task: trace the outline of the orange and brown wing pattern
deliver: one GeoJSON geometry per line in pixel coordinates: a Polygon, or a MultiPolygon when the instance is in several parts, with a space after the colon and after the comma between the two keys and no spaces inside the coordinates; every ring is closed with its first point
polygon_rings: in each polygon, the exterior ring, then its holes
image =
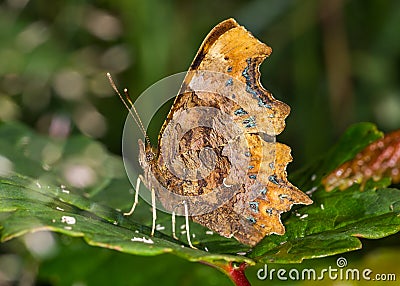
{"type": "MultiPolygon", "coordinates": [[[[311,204],[312,200],[287,181],[286,166],[292,159],[289,146],[274,142],[274,137],[285,129],[285,119],[290,111],[289,106],[275,99],[270,92],[263,88],[260,82],[259,66],[271,53],[271,48],[258,40],[249,32],[232,19],[228,19],[215,27],[203,42],[188,72],[160,133],[157,157],[150,167],[158,182],[171,192],[186,196],[194,196],[212,193],[219,185],[229,186],[239,184],[239,189],[228,199],[218,203],[218,207],[206,213],[191,216],[193,220],[226,237],[234,237],[242,243],[254,246],[267,234],[283,234],[285,230],[280,218],[281,213],[288,211],[295,204],[311,204]],[[174,125],[173,129],[167,128],[188,110],[191,110],[191,117],[174,125]],[[195,170],[191,179],[183,179],[175,173],[191,173],[187,170],[195,170]],[[203,149],[212,150],[214,157],[210,158],[206,155],[199,159],[199,155],[203,149]],[[213,108],[222,112],[214,114],[205,112],[197,107],[213,108]],[[207,160],[212,161],[214,169],[201,168],[207,160]],[[228,124],[222,114],[228,115],[233,125],[228,124]],[[188,129],[183,126],[190,123],[197,127],[188,129]],[[245,168],[245,173],[238,171],[237,165],[245,168]],[[232,141],[237,141],[235,147],[231,147],[232,141]],[[240,134],[235,136],[234,129],[240,134]],[[210,121],[206,125],[202,121],[210,121]],[[242,141],[236,139],[240,137],[242,141]]],[[[164,205],[169,205],[168,197],[157,196],[164,205]]],[[[219,200],[218,194],[212,199],[219,200]]]]}

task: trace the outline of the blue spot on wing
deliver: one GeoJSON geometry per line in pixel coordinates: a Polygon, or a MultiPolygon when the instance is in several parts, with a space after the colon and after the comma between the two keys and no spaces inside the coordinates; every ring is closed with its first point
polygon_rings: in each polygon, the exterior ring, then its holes
{"type": "Polygon", "coordinates": [[[259,206],[258,202],[250,202],[249,204],[252,211],[258,213],[259,211],[259,206]]]}
{"type": "Polygon", "coordinates": [[[253,97],[257,98],[258,96],[256,91],[252,89],[249,85],[246,85],[246,92],[247,92],[253,95],[253,97]]]}
{"type": "Polygon", "coordinates": [[[288,198],[288,195],[284,194],[280,194],[278,195],[279,199],[284,200],[282,199],[288,198]]]}
{"type": "Polygon", "coordinates": [[[279,185],[279,183],[277,179],[277,176],[276,175],[272,175],[268,177],[269,181],[277,185],[279,185]]]}
{"type": "Polygon", "coordinates": [[[233,80],[231,77],[230,80],[229,78],[225,84],[225,86],[229,86],[233,85],[233,80]]]}
{"type": "Polygon", "coordinates": [[[244,124],[246,128],[248,128],[255,127],[256,125],[255,118],[252,116],[250,116],[250,117],[244,120],[243,121],[242,123],[244,124]]]}
{"type": "Polygon", "coordinates": [[[240,108],[234,111],[234,113],[235,115],[240,116],[248,114],[243,108],[240,108]]]}
{"type": "Polygon", "coordinates": [[[266,103],[260,98],[258,98],[258,106],[267,108],[271,109],[272,107],[270,104],[266,103]]]}

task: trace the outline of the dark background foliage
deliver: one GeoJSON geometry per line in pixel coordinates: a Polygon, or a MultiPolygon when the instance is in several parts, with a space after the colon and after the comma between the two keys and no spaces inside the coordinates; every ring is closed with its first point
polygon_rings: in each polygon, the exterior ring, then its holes
{"type": "MultiPolygon", "coordinates": [[[[214,25],[227,18],[233,17],[261,40],[273,48],[273,53],[261,67],[263,85],[273,93],[276,98],[289,104],[293,108],[285,130],[277,139],[292,146],[294,162],[289,165],[289,171],[297,169],[326,152],[340,134],[352,123],[363,121],[375,122],[382,131],[389,131],[400,128],[400,1],[319,1],[315,0],[303,1],[256,0],[252,1],[170,1],[154,0],[78,1],[9,0],[0,2],[0,119],[4,121],[21,121],[41,133],[56,137],[66,138],[72,134],[82,133],[103,142],[112,153],[121,154],[121,133],[127,112],[112,91],[105,76],[105,72],[111,72],[121,88],[128,87],[132,96],[136,97],[153,83],[167,76],[187,69],[204,37],[214,25]]],[[[195,283],[216,284],[227,283],[226,278],[205,266],[190,264],[174,257],[141,258],[118,254],[110,254],[108,250],[87,249],[88,255],[99,261],[106,256],[126,266],[139,269],[136,275],[142,275],[137,284],[151,281],[153,272],[142,270],[150,267],[160,277],[169,275],[174,284],[188,285],[195,283]]],[[[102,267],[100,261],[96,267],[78,267],[70,275],[80,277],[76,272],[97,275],[95,270],[102,267]]],[[[384,243],[379,242],[367,247],[364,258],[368,259],[384,243]]],[[[391,255],[393,251],[379,250],[375,262],[383,255],[391,255]]],[[[43,269],[50,271],[54,264],[44,262],[43,269]]],[[[157,136],[158,130],[154,127],[149,133],[153,139],[157,136]]],[[[27,254],[27,270],[34,259],[27,254]]],[[[0,265],[4,265],[7,257],[0,254],[0,265]]],[[[155,122],[160,126],[163,118],[162,113],[155,122]]],[[[393,238],[388,238],[386,245],[393,245],[393,238]]],[[[326,259],[327,263],[333,264],[334,259],[326,259]]],[[[354,259],[362,259],[360,255],[354,255],[354,259]]]]}

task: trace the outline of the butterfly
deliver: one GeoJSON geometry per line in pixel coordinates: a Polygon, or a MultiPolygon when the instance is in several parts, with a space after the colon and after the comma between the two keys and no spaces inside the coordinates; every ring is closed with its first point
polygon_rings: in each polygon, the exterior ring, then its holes
{"type": "Polygon", "coordinates": [[[141,179],[152,194],[153,207],[157,198],[165,210],[175,215],[183,215],[225,237],[233,237],[243,244],[254,246],[267,235],[274,234],[284,235],[285,229],[280,218],[282,213],[289,211],[294,204],[310,205],[312,200],[287,180],[286,166],[292,159],[289,147],[275,141],[275,136],[282,132],[285,126],[285,119],[290,111],[289,106],[275,99],[270,92],[264,89],[260,82],[259,66],[272,52],[271,48],[258,40],[248,31],[233,19],[228,19],[215,26],[204,40],[187,73],[168,115],[159,134],[157,147],[139,140],[139,161],[144,174],[141,179]]]}

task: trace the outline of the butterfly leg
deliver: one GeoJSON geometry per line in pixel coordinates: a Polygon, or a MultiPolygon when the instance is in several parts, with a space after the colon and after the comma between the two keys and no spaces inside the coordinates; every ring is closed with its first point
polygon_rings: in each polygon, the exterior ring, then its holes
{"type": "Polygon", "coordinates": [[[138,202],[139,189],[141,181],[140,176],[138,176],[136,184],[135,193],[134,202],[129,212],[123,213],[124,216],[128,216],[132,215],[138,202]]]}
{"type": "Polygon", "coordinates": [[[192,245],[190,237],[189,221],[188,212],[188,207],[186,201],[183,201],[185,213],[185,225],[187,237],[187,240],[190,247],[194,249],[198,249],[192,245]]]}
{"type": "Polygon", "coordinates": [[[154,234],[156,226],[156,207],[155,192],[153,188],[151,190],[152,209],[152,227],[151,236],[154,236],[154,234]]]}
{"type": "Polygon", "coordinates": [[[172,225],[172,235],[174,239],[178,240],[177,236],[176,235],[176,215],[174,210],[172,213],[171,219],[172,225]]]}

